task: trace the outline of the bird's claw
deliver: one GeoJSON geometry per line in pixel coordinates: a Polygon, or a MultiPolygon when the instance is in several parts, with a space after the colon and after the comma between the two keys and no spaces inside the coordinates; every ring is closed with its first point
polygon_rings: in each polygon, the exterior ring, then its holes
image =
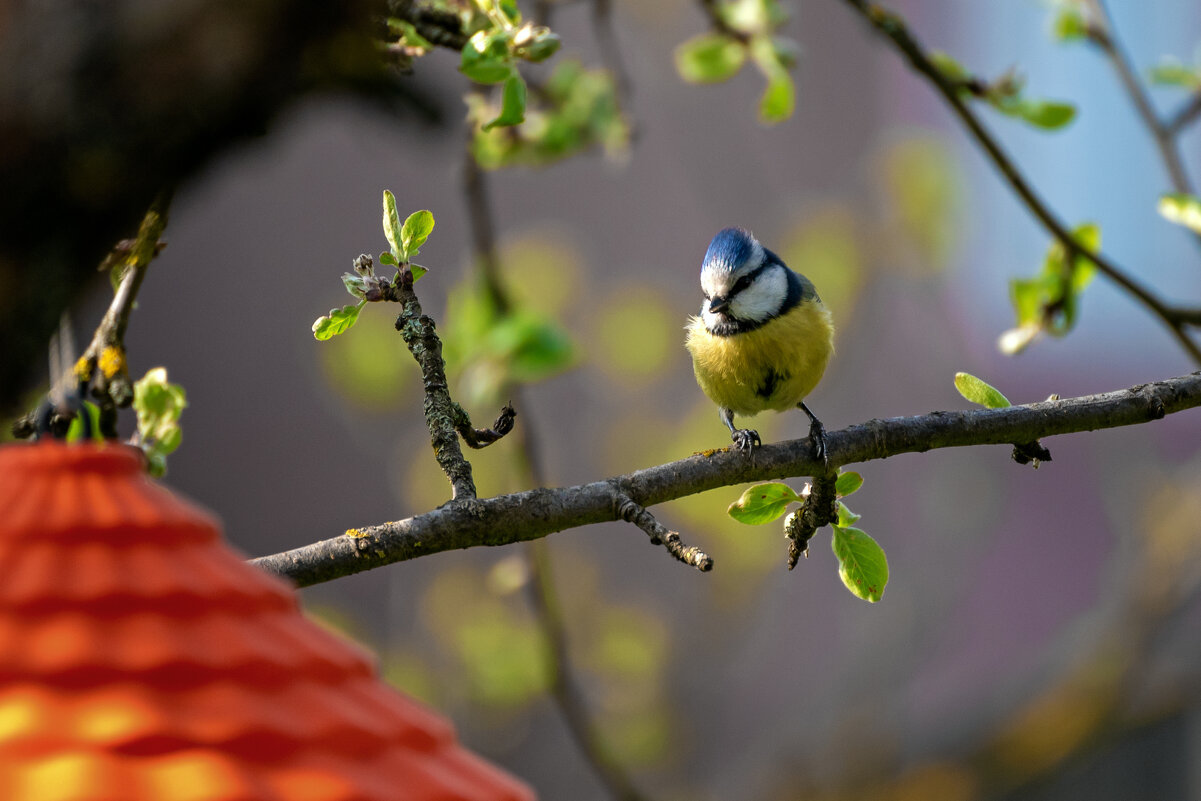
{"type": "Polygon", "coordinates": [[[732,439],[735,449],[744,452],[750,452],[754,448],[761,445],[761,440],[757,431],[749,429],[737,429],[732,432],[732,439]]]}
{"type": "Polygon", "coordinates": [[[815,419],[811,423],[809,435],[813,456],[816,460],[820,460],[824,464],[828,465],[828,451],[824,427],[823,424],[815,419]]]}

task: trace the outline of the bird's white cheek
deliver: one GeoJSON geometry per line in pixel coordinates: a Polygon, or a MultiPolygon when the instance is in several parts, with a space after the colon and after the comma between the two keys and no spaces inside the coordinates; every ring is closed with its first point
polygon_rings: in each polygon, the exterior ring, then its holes
{"type": "Polygon", "coordinates": [[[739,320],[763,321],[777,312],[781,304],[782,294],[772,291],[768,291],[767,287],[754,286],[736,296],[730,306],[731,315],[739,320]]]}

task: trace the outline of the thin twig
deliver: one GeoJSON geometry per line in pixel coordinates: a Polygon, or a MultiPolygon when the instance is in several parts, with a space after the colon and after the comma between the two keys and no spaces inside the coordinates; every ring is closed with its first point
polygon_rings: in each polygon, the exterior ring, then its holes
{"type": "Polygon", "coordinates": [[[459,418],[455,412],[456,406],[451,399],[445,373],[441,342],[435,333],[433,320],[422,313],[420,303],[413,290],[413,276],[407,263],[401,269],[396,286],[398,299],[403,307],[394,325],[422,370],[425,398],[423,409],[436,460],[452,485],[452,500],[474,500],[476,494],[471,465],[463,456],[456,427],[459,418]]]}
{"type": "Polygon", "coordinates": [[[125,269],[110,305],[75,368],[75,377],[82,386],[91,385],[94,379],[93,396],[99,400],[101,435],[111,439],[117,438],[117,410],[129,406],[133,399],[133,390],[128,371],[124,340],[131,313],[149,265],[162,249],[160,238],[166,228],[172,193],[166,190],[158,194],[144,215],[135,239],[121,241],[106,261],[112,269],[125,269]]]}
{"type": "MultiPolygon", "coordinates": [[[[568,640],[568,631],[555,585],[551,557],[544,541],[537,540],[526,543],[525,556],[530,578],[530,597],[537,621],[549,646],[547,668],[552,678],[551,695],[574,742],[600,782],[616,801],[645,801],[619,760],[613,755],[593,717],[572,668],[568,640]]],[[[465,148],[464,191],[468,209],[475,263],[494,307],[501,315],[510,312],[513,305],[501,277],[492,212],[488,199],[487,177],[477,164],[469,149],[465,148]]],[[[547,483],[539,456],[535,423],[527,416],[522,426],[522,434],[516,456],[532,486],[543,486],[547,483]]],[[[523,388],[518,383],[508,382],[502,391],[521,402],[523,388]]]]}
{"type": "Polygon", "coordinates": [[[685,546],[681,540],[679,533],[668,529],[643,507],[624,494],[620,493],[614,498],[618,517],[639,527],[649,536],[652,545],[663,545],[675,559],[685,564],[695,567],[702,572],[709,572],[713,566],[713,558],[695,546],[685,546]]]}
{"type": "Polygon", "coordinates": [[[628,105],[632,91],[632,84],[618,43],[614,26],[611,0],[593,0],[593,25],[594,33],[603,63],[613,73],[619,108],[624,108],[628,105]]]}
{"type": "Polygon", "coordinates": [[[1178,111],[1169,118],[1165,125],[1165,129],[1173,136],[1177,135],[1201,116],[1201,88],[1195,91],[1190,99],[1186,101],[1178,111]]]}
{"type": "Polygon", "coordinates": [[[1122,85],[1156,145],[1175,191],[1192,194],[1193,190],[1183,164],[1174,134],[1161,120],[1118,38],[1113,22],[1104,0],[1088,0],[1096,23],[1089,27],[1089,40],[1103,51],[1115,70],[1122,85]]]}
{"type": "MultiPolygon", "coordinates": [[[[415,517],[354,530],[356,536],[340,536],[254,560],[262,568],[306,586],[389,564],[449,550],[531,541],[569,528],[618,519],[612,499],[620,492],[646,507],[724,486],[786,477],[811,476],[825,466],[814,459],[808,440],[795,440],[758,447],[753,460],[727,449],[699,453],[685,459],[592,483],[555,489],[541,488],[479,500],[471,510],[449,505],[415,517]]],[[[827,434],[828,468],[940,448],[1019,443],[1069,433],[1145,423],[1201,405],[1201,376],[1200,372],[1114,392],[996,409],[942,412],[913,417],[874,420],[827,434]]]]}
{"type": "Polygon", "coordinates": [[[1171,307],[1099,252],[1095,253],[1082,246],[1039,196],[1005,151],[961,97],[957,87],[945,77],[910,33],[900,17],[866,0],[842,0],[868,20],[905,58],[916,71],[925,76],[947,103],[1026,207],[1051,235],[1063,245],[1069,260],[1080,256],[1094,263],[1098,271],[1132,295],[1164,324],[1197,365],[1201,365],[1201,348],[1188,336],[1185,323],[1175,316],[1171,307]]]}

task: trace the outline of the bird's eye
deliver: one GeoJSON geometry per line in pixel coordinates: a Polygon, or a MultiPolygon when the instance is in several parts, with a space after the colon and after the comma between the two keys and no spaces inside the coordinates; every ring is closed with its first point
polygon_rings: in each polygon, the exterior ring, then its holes
{"type": "Polygon", "coordinates": [[[744,290],[751,284],[751,280],[750,276],[743,276],[735,283],[732,289],[732,293],[744,290]]]}

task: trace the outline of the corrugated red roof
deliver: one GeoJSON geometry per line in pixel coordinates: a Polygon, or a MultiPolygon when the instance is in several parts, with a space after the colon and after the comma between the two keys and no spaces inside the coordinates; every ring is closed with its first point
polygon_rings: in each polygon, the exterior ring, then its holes
{"type": "Polygon", "coordinates": [[[0,447],[0,800],[23,801],[529,801],[534,796],[527,786],[459,746],[447,720],[378,681],[370,656],[303,617],[289,586],[251,567],[222,542],[214,519],[146,478],[138,451],[121,446],[43,444],[0,447]]]}

